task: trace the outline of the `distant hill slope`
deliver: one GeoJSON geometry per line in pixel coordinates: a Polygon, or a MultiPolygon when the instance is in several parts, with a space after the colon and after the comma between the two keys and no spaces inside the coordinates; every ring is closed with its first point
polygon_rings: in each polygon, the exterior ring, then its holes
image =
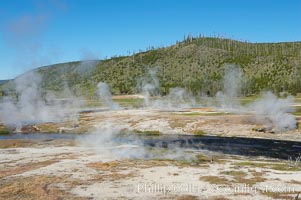
{"type": "MultiPolygon", "coordinates": [[[[157,67],[161,93],[165,95],[171,87],[183,87],[194,93],[202,92],[213,95],[219,90],[223,89],[222,80],[225,64],[234,64],[241,68],[245,74],[245,78],[243,86],[243,94],[246,95],[257,93],[264,89],[269,89],[276,92],[287,91],[294,94],[301,91],[301,42],[267,43],[253,43],[217,38],[200,37],[196,38],[188,37],[183,41],[171,46],[162,48],[154,49],[128,56],[117,57],[99,61],[73,62],[54,65],[43,67],[36,69],[43,77],[42,88],[49,90],[60,90],[65,83],[77,93],[91,98],[95,92],[97,83],[100,81],[107,82],[111,87],[114,94],[128,94],[137,92],[137,80],[143,76],[150,68],[157,67]]],[[[11,82],[3,85],[2,88],[11,88],[11,82]]]]}
{"type": "Polygon", "coordinates": [[[0,80],[0,85],[7,83],[9,80],[0,80]]]}

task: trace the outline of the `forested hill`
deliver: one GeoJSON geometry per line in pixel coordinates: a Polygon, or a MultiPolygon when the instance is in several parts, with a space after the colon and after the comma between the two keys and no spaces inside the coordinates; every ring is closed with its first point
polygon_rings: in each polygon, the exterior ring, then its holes
{"type": "Polygon", "coordinates": [[[0,85],[4,84],[10,80],[0,80],[0,85]]]}
{"type": "MultiPolygon", "coordinates": [[[[73,62],[43,67],[36,69],[42,76],[42,87],[46,90],[61,90],[66,83],[76,94],[92,97],[95,92],[97,83],[101,81],[106,82],[109,84],[114,94],[130,94],[139,92],[137,86],[137,81],[146,74],[149,69],[156,67],[158,77],[160,81],[160,90],[162,94],[167,93],[170,87],[183,87],[191,92],[196,93],[203,92],[212,95],[223,88],[222,81],[225,64],[235,64],[243,70],[244,74],[243,95],[255,94],[264,89],[268,89],[278,92],[286,91],[293,94],[301,91],[301,42],[265,43],[251,43],[219,38],[197,37],[186,37],[183,42],[178,42],[174,45],[162,48],[150,48],[146,51],[127,56],[115,57],[100,61],[73,62]]],[[[12,81],[2,85],[2,90],[6,90],[13,87],[12,81]]]]}

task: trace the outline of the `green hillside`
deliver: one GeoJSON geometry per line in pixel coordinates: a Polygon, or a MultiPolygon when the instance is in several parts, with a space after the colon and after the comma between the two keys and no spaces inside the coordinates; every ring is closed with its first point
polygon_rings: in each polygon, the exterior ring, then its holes
{"type": "MultiPolygon", "coordinates": [[[[243,87],[243,95],[248,95],[255,94],[264,89],[268,89],[277,92],[287,91],[293,95],[301,91],[301,42],[267,43],[251,43],[219,38],[197,37],[186,37],[183,42],[178,42],[174,45],[162,48],[151,48],[147,51],[128,56],[116,57],[100,61],[73,62],[43,67],[36,69],[43,77],[42,87],[47,90],[53,90],[60,91],[66,83],[76,94],[93,97],[97,83],[101,81],[106,82],[110,85],[114,94],[129,94],[138,93],[137,82],[150,68],[157,67],[161,93],[165,95],[171,87],[183,87],[193,93],[203,92],[212,95],[223,88],[222,84],[222,80],[225,64],[234,64],[241,68],[245,75],[245,79],[243,87]]],[[[12,81],[1,86],[4,89],[13,88],[12,81]]]]}
{"type": "Polygon", "coordinates": [[[8,82],[10,80],[0,80],[0,85],[2,85],[8,82]]]}

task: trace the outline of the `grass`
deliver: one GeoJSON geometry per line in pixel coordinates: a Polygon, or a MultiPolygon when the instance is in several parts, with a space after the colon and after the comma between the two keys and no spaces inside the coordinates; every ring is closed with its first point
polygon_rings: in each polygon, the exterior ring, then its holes
{"type": "MultiPolygon", "coordinates": [[[[183,156],[184,157],[172,158],[166,158],[166,155],[171,155],[173,152],[173,150],[167,150],[169,149],[164,150],[162,149],[161,151],[156,148],[150,151],[154,154],[159,157],[155,157],[150,160],[151,161],[156,161],[160,163],[160,165],[164,164],[164,163],[168,165],[169,166],[187,167],[197,167],[206,168],[210,167],[209,162],[210,162],[209,158],[207,161],[201,161],[197,159],[193,160],[194,159],[187,159],[183,156]],[[160,157],[161,154],[161,159],[160,157]]],[[[178,152],[174,152],[175,154],[178,152]]]]}
{"type": "Polygon", "coordinates": [[[222,185],[230,185],[231,181],[230,182],[227,178],[220,176],[203,176],[199,178],[201,179],[199,180],[205,181],[211,184],[222,185]]]}
{"type": "Polygon", "coordinates": [[[143,106],[144,99],[136,98],[123,98],[121,99],[114,99],[113,101],[119,104],[123,107],[139,107],[143,106]]]}
{"type": "Polygon", "coordinates": [[[32,162],[24,164],[20,164],[16,167],[0,169],[0,179],[4,177],[19,174],[21,174],[25,172],[33,170],[50,165],[57,162],[57,160],[53,159],[48,160],[39,162],[32,162]]]}
{"type": "Polygon", "coordinates": [[[8,135],[10,132],[8,128],[2,124],[0,124],[0,135],[8,135]]]}
{"type": "Polygon", "coordinates": [[[172,128],[184,128],[188,122],[189,121],[186,121],[182,119],[173,119],[175,120],[169,121],[169,126],[172,128]]]}
{"type": "Polygon", "coordinates": [[[259,96],[258,95],[254,95],[252,96],[246,97],[242,97],[238,99],[241,104],[244,105],[251,103],[255,100],[259,98],[259,96]]]}
{"type": "Polygon", "coordinates": [[[210,163],[212,162],[222,164],[226,162],[227,161],[221,158],[222,157],[215,155],[217,156],[209,156],[202,154],[198,154],[198,156],[197,154],[195,158],[197,159],[193,160],[194,165],[195,164],[199,164],[210,163]]]}
{"type": "Polygon", "coordinates": [[[70,121],[63,121],[65,122],[53,123],[51,122],[35,125],[39,130],[39,132],[46,133],[70,133],[79,134],[83,133],[88,132],[89,128],[88,124],[87,126],[81,125],[83,124],[81,120],[79,125],[78,123],[78,126],[74,126],[76,125],[74,122],[70,121]]]}
{"type": "Polygon", "coordinates": [[[187,113],[179,113],[179,115],[190,116],[216,116],[225,115],[229,115],[232,113],[217,112],[189,112],[187,113]]]}
{"type": "Polygon", "coordinates": [[[10,140],[0,140],[0,149],[9,148],[27,147],[31,147],[37,143],[31,140],[12,140],[8,139],[10,140]]]}
{"type": "Polygon", "coordinates": [[[296,198],[293,197],[297,196],[298,192],[296,191],[279,192],[267,191],[261,191],[261,195],[262,194],[269,197],[273,199],[279,199],[283,200],[286,199],[291,200],[296,198]]]}
{"type": "Polygon", "coordinates": [[[22,199],[26,200],[37,199],[46,199],[50,200],[59,199],[70,199],[81,200],[85,198],[77,197],[54,186],[55,184],[62,183],[69,189],[69,187],[71,188],[81,184],[80,180],[74,179],[69,178],[64,176],[60,177],[49,176],[39,175],[41,176],[21,177],[17,177],[7,180],[1,182],[0,193],[0,199],[22,199]]]}
{"type": "Polygon", "coordinates": [[[301,181],[292,180],[288,182],[288,183],[301,185],[301,181]]]}
{"type": "Polygon", "coordinates": [[[295,106],[295,112],[292,113],[297,116],[301,116],[301,106],[295,106]]]}
{"type": "Polygon", "coordinates": [[[123,136],[129,136],[133,135],[142,136],[159,136],[163,134],[160,131],[156,130],[141,130],[135,129],[131,130],[127,129],[123,129],[118,135],[123,136]]]}
{"type": "Polygon", "coordinates": [[[148,160],[140,159],[121,159],[123,160],[104,162],[95,162],[86,164],[86,166],[97,170],[112,172],[115,172],[119,170],[127,170],[133,168],[145,169],[148,168],[160,166],[169,166],[172,164],[177,164],[177,161],[176,161],[169,159],[152,159],[148,160]]]}
{"type": "Polygon", "coordinates": [[[221,172],[221,174],[230,175],[231,176],[240,177],[247,176],[247,173],[242,171],[234,170],[236,171],[232,170],[234,171],[225,171],[221,172]]]}
{"type": "Polygon", "coordinates": [[[148,153],[150,155],[155,155],[155,157],[159,157],[159,158],[154,158],[152,159],[155,160],[159,160],[172,161],[172,159],[163,159],[161,158],[160,157],[164,157],[166,155],[170,154],[175,153],[174,151],[167,148],[150,147],[146,147],[145,149],[148,153]]]}
{"type": "Polygon", "coordinates": [[[201,130],[196,130],[192,133],[195,135],[200,136],[206,135],[206,132],[205,132],[201,130]]]}
{"type": "Polygon", "coordinates": [[[144,131],[135,129],[131,132],[138,135],[139,135],[154,136],[158,136],[163,134],[159,131],[157,130],[142,130],[144,131]]]}
{"type": "Polygon", "coordinates": [[[203,113],[197,112],[189,112],[185,113],[179,113],[180,115],[189,116],[196,116],[203,115],[203,113]]]}
{"type": "Polygon", "coordinates": [[[267,179],[266,178],[259,176],[255,176],[251,178],[244,178],[244,176],[242,176],[236,175],[238,176],[234,176],[236,184],[237,183],[239,183],[249,185],[251,186],[261,182],[263,182],[267,179]]]}
{"type": "Polygon", "coordinates": [[[86,107],[93,107],[91,108],[95,107],[99,107],[102,106],[101,102],[97,101],[86,101],[85,104],[86,107]]]}
{"type": "Polygon", "coordinates": [[[293,114],[296,116],[301,116],[301,112],[294,112],[293,114]]]}
{"type": "Polygon", "coordinates": [[[55,123],[45,123],[37,125],[40,130],[46,133],[58,133],[59,131],[59,127],[62,125],[55,123]]]}
{"type": "MultiPolygon", "coordinates": [[[[125,107],[139,107],[143,106],[143,101],[145,100],[138,98],[128,98],[126,97],[122,98],[114,99],[114,95],[113,98],[113,102],[118,103],[120,106],[125,107]]],[[[91,108],[95,107],[99,107],[104,106],[101,100],[87,100],[85,104],[86,107],[91,107],[91,108]]]]}
{"type": "Polygon", "coordinates": [[[237,183],[250,185],[251,186],[255,184],[260,182],[264,182],[266,180],[263,176],[262,178],[263,173],[256,172],[252,172],[253,177],[251,178],[244,178],[249,174],[246,172],[242,171],[238,169],[239,170],[225,171],[221,172],[221,174],[230,176],[234,179],[233,183],[237,183]]]}
{"type": "Polygon", "coordinates": [[[208,157],[208,156],[201,154],[197,154],[199,155],[196,155],[197,162],[203,163],[204,162],[211,162],[212,160],[213,159],[208,157]]]}
{"type": "Polygon", "coordinates": [[[233,164],[238,167],[238,168],[243,166],[252,167],[257,167],[270,169],[282,171],[299,171],[301,170],[300,167],[296,166],[292,167],[287,164],[289,163],[278,163],[260,162],[253,162],[248,161],[244,162],[238,162],[233,164]]]}
{"type": "Polygon", "coordinates": [[[99,162],[91,163],[87,164],[87,166],[92,168],[97,169],[104,171],[112,170],[113,169],[117,167],[118,167],[118,162],[116,161],[113,161],[109,162],[99,162]]]}
{"type": "Polygon", "coordinates": [[[4,129],[0,130],[0,135],[8,135],[10,133],[8,129],[4,129]]]}
{"type": "Polygon", "coordinates": [[[200,198],[198,196],[188,195],[183,195],[178,197],[177,196],[176,200],[197,200],[200,198]]]}

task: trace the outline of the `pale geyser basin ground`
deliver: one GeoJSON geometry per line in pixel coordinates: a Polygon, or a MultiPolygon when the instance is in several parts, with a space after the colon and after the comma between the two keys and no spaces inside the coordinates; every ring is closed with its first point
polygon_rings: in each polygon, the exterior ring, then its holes
{"type": "MultiPolygon", "coordinates": [[[[163,148],[142,147],[137,144],[114,144],[104,147],[93,145],[82,144],[80,139],[64,137],[37,138],[2,140],[0,154],[1,181],[0,198],[15,199],[21,196],[25,199],[37,199],[46,197],[52,199],[62,198],[67,199],[139,199],[143,198],[172,199],[264,199],[287,198],[295,197],[301,189],[301,173],[299,163],[294,160],[282,159],[260,156],[236,155],[207,150],[192,150],[184,149],[167,151],[163,148]],[[147,159],[144,155],[153,155],[147,159]],[[181,155],[172,157],[176,153],[181,155]]],[[[73,129],[85,130],[92,127],[105,125],[109,123],[122,126],[143,133],[149,133],[146,131],[158,131],[162,134],[180,134],[184,135],[197,134],[197,129],[218,137],[249,137],[300,140],[300,133],[296,130],[280,133],[257,132],[254,128],[261,124],[254,124],[251,115],[229,114],[214,113],[205,109],[194,109],[187,112],[175,112],[146,109],[130,109],[118,111],[87,112],[80,115],[79,126],[73,129]]],[[[68,128],[68,123],[48,127],[42,124],[35,125],[42,130],[46,127],[55,129],[68,128]]]]}

